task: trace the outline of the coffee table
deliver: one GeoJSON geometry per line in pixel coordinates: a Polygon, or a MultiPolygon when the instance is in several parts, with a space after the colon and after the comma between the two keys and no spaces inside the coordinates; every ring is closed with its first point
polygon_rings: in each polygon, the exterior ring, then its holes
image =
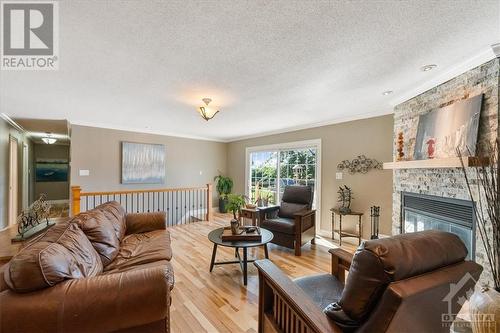
{"type": "Polygon", "coordinates": [[[248,262],[253,262],[255,259],[248,260],[247,251],[248,248],[262,246],[264,247],[265,257],[267,259],[269,258],[267,245],[274,237],[271,231],[261,228],[260,229],[262,237],[261,241],[222,241],[221,236],[223,232],[224,228],[219,228],[210,232],[208,235],[209,240],[214,244],[210,266],[210,273],[215,265],[234,264],[239,263],[243,274],[243,279],[244,285],[247,285],[247,266],[248,262]],[[231,247],[235,248],[235,257],[239,260],[216,262],[215,260],[218,246],[231,247]],[[243,261],[241,258],[239,252],[240,247],[243,251],[243,261]]]}

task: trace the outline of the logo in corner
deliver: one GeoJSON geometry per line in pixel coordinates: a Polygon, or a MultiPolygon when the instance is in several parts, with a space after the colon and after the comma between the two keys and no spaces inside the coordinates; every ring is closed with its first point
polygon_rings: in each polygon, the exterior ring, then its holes
{"type": "MultiPolygon", "coordinates": [[[[460,318],[457,312],[471,298],[474,293],[477,280],[468,272],[456,283],[450,283],[450,292],[441,300],[447,303],[447,313],[442,313],[442,327],[453,327],[453,331],[463,330],[465,328],[471,328],[472,323],[480,323],[484,327],[489,327],[495,329],[495,318],[494,314],[471,314],[469,318],[460,318]]],[[[490,331],[495,333],[495,330],[490,331]]]]}
{"type": "Polygon", "coordinates": [[[0,55],[0,69],[5,70],[58,70],[59,46],[59,34],[58,3],[55,1],[40,1],[34,2],[20,1],[0,1],[1,32],[0,55]]]}

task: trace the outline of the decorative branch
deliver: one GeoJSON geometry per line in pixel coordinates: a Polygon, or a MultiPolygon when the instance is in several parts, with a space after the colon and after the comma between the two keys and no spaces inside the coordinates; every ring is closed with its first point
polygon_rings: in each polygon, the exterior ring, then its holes
{"type": "Polygon", "coordinates": [[[471,200],[475,201],[474,210],[477,221],[477,225],[487,258],[493,277],[494,288],[500,293],[500,192],[500,182],[499,178],[500,172],[500,164],[498,163],[500,159],[500,139],[497,138],[494,145],[488,144],[485,150],[489,156],[489,160],[487,164],[478,165],[473,167],[475,178],[472,178],[464,164],[462,152],[457,148],[457,153],[460,158],[467,187],[471,200]],[[475,193],[474,189],[478,190],[475,193]]]}

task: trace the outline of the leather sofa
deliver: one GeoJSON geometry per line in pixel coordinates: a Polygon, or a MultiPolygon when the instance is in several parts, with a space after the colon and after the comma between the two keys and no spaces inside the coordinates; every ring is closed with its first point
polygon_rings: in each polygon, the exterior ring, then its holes
{"type": "Polygon", "coordinates": [[[3,267],[0,276],[0,332],[10,333],[17,332],[86,332],[169,332],[169,309],[171,300],[170,293],[174,285],[174,276],[170,260],[172,256],[169,233],[166,229],[166,218],[164,212],[137,214],[127,214],[117,202],[109,202],[76,216],[49,229],[45,234],[30,242],[3,267]]]}
{"type": "Polygon", "coordinates": [[[315,217],[316,211],[312,209],[314,191],[311,186],[286,186],[282,198],[280,206],[263,207],[259,207],[259,218],[261,227],[270,230],[274,235],[272,243],[289,248],[294,250],[296,256],[301,256],[301,247],[310,241],[314,245],[315,237],[315,217]]]}
{"type": "Polygon", "coordinates": [[[332,274],[322,274],[304,277],[292,281],[268,259],[254,262],[259,271],[259,332],[273,332],[276,327],[282,332],[287,333],[307,331],[316,333],[337,332],[391,332],[395,333],[450,332],[451,321],[461,308],[460,301],[474,286],[482,271],[482,267],[474,262],[466,261],[467,249],[460,239],[455,234],[434,230],[397,235],[393,237],[363,242],[354,255],[339,248],[329,250],[332,256],[332,274]],[[349,273],[345,280],[346,269],[349,273]]]}

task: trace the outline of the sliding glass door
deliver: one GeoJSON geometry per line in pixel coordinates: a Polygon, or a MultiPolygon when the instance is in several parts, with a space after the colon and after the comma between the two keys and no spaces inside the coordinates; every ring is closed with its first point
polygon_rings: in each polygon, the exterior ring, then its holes
{"type": "Polygon", "coordinates": [[[320,142],[315,140],[313,143],[309,141],[305,142],[285,144],[281,145],[247,148],[247,195],[251,201],[259,205],[272,204],[278,204],[281,200],[284,190],[287,185],[307,185],[312,186],[315,193],[315,208],[317,208],[318,198],[318,178],[320,142]]]}

